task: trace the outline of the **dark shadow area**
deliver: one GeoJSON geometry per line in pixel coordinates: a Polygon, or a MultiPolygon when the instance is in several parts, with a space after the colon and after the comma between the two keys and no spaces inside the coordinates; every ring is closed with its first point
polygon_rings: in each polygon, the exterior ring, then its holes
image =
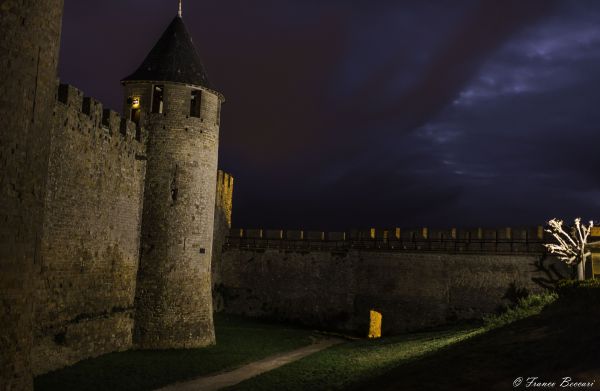
{"type": "MultiPolygon", "coordinates": [[[[35,391],[140,391],[153,390],[166,385],[233,368],[281,352],[293,350],[312,343],[314,333],[310,330],[273,323],[260,322],[236,316],[217,314],[215,318],[217,345],[199,349],[143,350],[132,350],[107,354],[99,357],[85,360],[69,367],[36,377],[35,384],[35,391]]],[[[60,341],[61,335],[55,338],[60,341]]]]}
{"type": "MultiPolygon", "coordinates": [[[[513,381],[520,377],[525,379],[536,376],[541,380],[560,383],[564,377],[569,377],[578,382],[591,382],[600,378],[600,282],[582,286],[568,284],[559,287],[559,299],[547,307],[539,314],[490,331],[446,348],[438,353],[398,367],[375,379],[357,385],[352,389],[405,390],[513,390],[513,381]]],[[[592,389],[600,388],[600,384],[596,384],[592,389]]]]}
{"type": "Polygon", "coordinates": [[[554,289],[559,281],[565,279],[574,277],[574,269],[566,265],[562,262],[559,262],[554,258],[545,252],[534,265],[538,274],[542,276],[532,278],[533,281],[542,288],[547,289],[554,289]]]}
{"type": "Polygon", "coordinates": [[[521,299],[529,296],[530,292],[527,288],[518,286],[516,283],[512,282],[504,295],[503,298],[511,302],[509,303],[516,304],[521,299]]]}

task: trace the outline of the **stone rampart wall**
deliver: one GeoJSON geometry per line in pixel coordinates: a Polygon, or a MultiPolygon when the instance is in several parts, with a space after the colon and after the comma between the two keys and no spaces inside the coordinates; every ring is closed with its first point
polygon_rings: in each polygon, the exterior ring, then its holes
{"type": "Polygon", "coordinates": [[[37,277],[35,308],[34,337],[32,356],[34,374],[40,374],[94,356],[131,347],[134,298],[138,266],[140,229],[145,165],[143,134],[133,123],[121,119],[117,113],[103,109],[100,103],[71,86],[61,85],[59,89],[51,135],[46,199],[40,260],[41,272],[37,277]]]}
{"type": "Polygon", "coordinates": [[[540,292],[561,276],[568,276],[568,271],[555,261],[540,254],[510,254],[407,252],[350,250],[344,251],[292,251],[269,249],[246,250],[237,248],[229,248],[224,251],[221,272],[225,312],[301,323],[310,326],[364,335],[368,329],[369,310],[374,309],[383,313],[383,334],[392,334],[449,323],[457,320],[480,318],[485,314],[492,313],[525,292],[540,292]]]}
{"type": "Polygon", "coordinates": [[[213,243],[213,247],[211,267],[213,306],[214,312],[220,312],[223,308],[223,300],[220,289],[221,285],[221,273],[222,251],[231,228],[234,178],[229,174],[219,170],[217,178],[217,183],[213,243]]]}

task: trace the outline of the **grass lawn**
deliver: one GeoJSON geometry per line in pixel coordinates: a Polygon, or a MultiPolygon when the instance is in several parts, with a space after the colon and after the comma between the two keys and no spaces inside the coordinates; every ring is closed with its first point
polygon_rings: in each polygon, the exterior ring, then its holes
{"type": "Polygon", "coordinates": [[[456,328],[445,330],[411,334],[374,340],[359,340],[336,346],[280,368],[250,379],[226,390],[327,390],[346,389],[351,385],[366,378],[382,374],[404,361],[409,361],[482,332],[481,328],[456,328]]]}
{"type": "Polygon", "coordinates": [[[209,348],[184,350],[142,351],[131,351],[108,354],[97,358],[85,360],[73,366],[37,377],[35,383],[35,391],[57,390],[64,391],[94,391],[99,390],[122,391],[150,390],[172,383],[239,366],[279,352],[291,350],[310,344],[313,332],[309,330],[259,322],[238,317],[216,314],[215,325],[218,344],[209,348]]]}
{"type": "MultiPolygon", "coordinates": [[[[349,341],[233,386],[229,390],[424,390],[446,391],[455,390],[511,390],[516,377],[539,377],[540,381],[561,381],[565,375],[582,382],[595,381],[594,387],[584,389],[600,389],[600,281],[589,286],[566,285],[559,290],[559,296],[550,294],[522,299],[517,306],[500,315],[486,319],[483,326],[460,326],[378,339],[349,341]]],[[[36,378],[35,390],[87,390],[149,390],[179,381],[235,367],[279,352],[292,350],[311,343],[312,331],[221,315],[216,318],[218,345],[204,349],[157,351],[134,351],[115,353],[84,361],[72,367],[36,378]]]]}
{"type": "Polygon", "coordinates": [[[560,382],[565,375],[577,381],[596,381],[594,389],[600,389],[600,284],[597,288],[564,290],[556,301],[556,295],[524,299],[517,308],[511,309],[504,314],[487,320],[485,326],[473,329],[454,329],[386,338],[375,341],[359,341],[334,347],[234,386],[228,390],[432,390],[438,391],[461,390],[512,390],[515,378],[539,376],[542,380],[560,382]]]}
{"type": "MultiPolygon", "coordinates": [[[[559,292],[559,299],[545,308],[541,313],[492,330],[419,361],[395,368],[384,375],[368,382],[369,387],[379,390],[417,389],[442,391],[449,390],[513,390],[513,382],[518,378],[538,377],[540,381],[557,382],[556,389],[561,389],[559,385],[565,376],[579,382],[594,382],[594,387],[578,389],[600,389],[600,284],[596,283],[595,287],[581,288],[559,292]]],[[[364,389],[365,383],[356,385],[356,389],[364,389]]],[[[519,388],[527,388],[524,383],[519,388]]]]}

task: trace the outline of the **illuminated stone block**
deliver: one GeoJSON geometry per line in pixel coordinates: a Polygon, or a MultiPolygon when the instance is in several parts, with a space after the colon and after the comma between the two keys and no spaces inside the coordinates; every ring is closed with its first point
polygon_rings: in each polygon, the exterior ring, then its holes
{"type": "Polygon", "coordinates": [[[370,325],[368,337],[371,338],[380,338],[381,336],[382,314],[376,311],[372,310],[370,312],[370,325]]]}
{"type": "Polygon", "coordinates": [[[592,275],[594,279],[600,278],[600,253],[592,253],[592,260],[591,258],[592,264],[592,275]]]}

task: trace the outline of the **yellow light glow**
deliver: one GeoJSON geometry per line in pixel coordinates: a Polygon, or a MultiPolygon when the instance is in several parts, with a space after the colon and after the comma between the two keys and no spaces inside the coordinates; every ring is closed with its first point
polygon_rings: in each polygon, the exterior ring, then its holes
{"type": "Polygon", "coordinates": [[[140,108],[140,97],[133,97],[132,100],[132,108],[136,109],[140,108]]]}
{"type": "Polygon", "coordinates": [[[592,274],[594,279],[600,279],[600,254],[596,253],[592,253],[592,274]]]}
{"type": "Polygon", "coordinates": [[[368,337],[371,338],[380,338],[381,336],[382,314],[376,311],[372,310],[370,312],[370,327],[368,337]]]}

